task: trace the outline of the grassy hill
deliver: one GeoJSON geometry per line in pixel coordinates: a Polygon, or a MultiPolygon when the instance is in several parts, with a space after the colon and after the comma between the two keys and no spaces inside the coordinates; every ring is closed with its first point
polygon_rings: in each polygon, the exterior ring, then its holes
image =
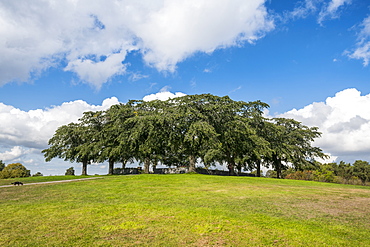
{"type": "MultiPolygon", "coordinates": [[[[0,188],[0,246],[370,246],[370,187],[364,187],[301,181],[243,177],[228,177],[184,174],[186,175],[148,175],[126,176],[108,176],[101,179],[52,184],[46,184],[0,188]]],[[[0,182],[9,184],[10,180],[0,182]]]]}

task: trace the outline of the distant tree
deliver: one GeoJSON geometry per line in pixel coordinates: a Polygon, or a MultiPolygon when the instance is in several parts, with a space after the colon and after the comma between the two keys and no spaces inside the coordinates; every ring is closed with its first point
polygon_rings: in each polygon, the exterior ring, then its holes
{"type": "Polygon", "coordinates": [[[42,176],[44,175],[40,172],[38,172],[34,174],[33,173],[32,177],[42,176]]]}
{"type": "Polygon", "coordinates": [[[313,172],[313,174],[314,180],[322,182],[334,182],[335,176],[334,170],[333,163],[328,163],[330,164],[325,164],[321,165],[319,169],[313,172]]]}
{"type": "Polygon", "coordinates": [[[22,164],[18,163],[14,163],[7,165],[0,173],[0,178],[9,178],[26,177],[30,177],[30,170],[27,170],[22,164]]]}
{"type": "Polygon", "coordinates": [[[367,184],[366,183],[370,178],[370,166],[369,162],[360,160],[356,160],[354,164],[353,165],[353,175],[356,176],[362,181],[363,185],[367,184]]]}
{"type": "Polygon", "coordinates": [[[2,160],[0,160],[0,173],[5,167],[5,162],[4,164],[2,160]]]}
{"type": "Polygon", "coordinates": [[[75,173],[74,167],[71,167],[67,169],[65,173],[65,175],[73,175],[74,177],[75,173]]]}
{"type": "Polygon", "coordinates": [[[344,161],[340,161],[340,162],[337,166],[335,172],[336,175],[341,177],[348,183],[353,176],[353,165],[352,167],[350,163],[345,163],[344,161]]]}

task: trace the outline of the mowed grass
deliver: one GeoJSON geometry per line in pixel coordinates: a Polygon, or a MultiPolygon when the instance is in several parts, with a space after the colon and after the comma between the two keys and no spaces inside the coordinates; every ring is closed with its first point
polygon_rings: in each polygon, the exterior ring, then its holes
{"type": "Polygon", "coordinates": [[[182,175],[158,175],[108,176],[98,179],[66,183],[8,187],[0,189],[0,246],[357,246],[370,246],[370,187],[341,185],[315,182],[260,178],[212,176],[192,174],[182,175]]]}
{"type": "Polygon", "coordinates": [[[16,181],[19,181],[26,184],[27,183],[49,182],[54,181],[70,180],[75,179],[88,178],[97,177],[101,177],[100,175],[92,176],[75,176],[67,175],[69,176],[60,175],[58,176],[42,176],[30,177],[18,178],[0,179],[0,186],[7,185],[12,185],[10,184],[16,181]]]}

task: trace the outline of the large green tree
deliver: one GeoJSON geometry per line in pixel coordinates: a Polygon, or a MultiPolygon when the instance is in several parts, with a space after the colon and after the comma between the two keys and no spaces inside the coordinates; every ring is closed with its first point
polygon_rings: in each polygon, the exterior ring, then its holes
{"type": "Polygon", "coordinates": [[[317,127],[308,127],[293,119],[279,118],[274,118],[271,123],[265,126],[269,134],[264,138],[270,143],[271,155],[264,159],[276,170],[278,178],[281,178],[282,170],[287,168],[287,164],[291,164],[296,170],[301,170],[304,165],[309,163],[313,160],[318,157],[322,158],[327,157],[320,148],[311,146],[314,139],[321,135],[317,127]]]}
{"type": "Polygon", "coordinates": [[[50,161],[54,158],[61,158],[66,161],[82,163],[82,175],[87,175],[87,165],[91,163],[92,160],[96,159],[97,153],[95,149],[93,149],[91,143],[95,141],[90,138],[89,132],[86,126],[78,123],[70,123],[70,124],[59,127],[56,131],[52,138],[48,141],[49,148],[42,150],[46,161],[50,161]]]}
{"type": "Polygon", "coordinates": [[[297,170],[306,168],[315,157],[324,157],[321,149],[311,146],[313,139],[321,135],[316,128],[311,128],[291,119],[277,118],[270,120],[263,118],[263,110],[269,106],[261,101],[252,102],[234,101],[227,96],[220,97],[209,94],[189,95],[164,101],[157,100],[149,102],[133,100],[125,104],[117,104],[106,111],[90,112],[85,112],[79,123],[73,123],[59,128],[49,142],[50,148],[43,150],[46,160],[58,157],[83,163],[83,174],[86,173],[86,166],[89,161],[100,162],[108,161],[109,165],[108,173],[113,174],[114,163],[123,162],[123,168],[126,162],[135,160],[144,164],[144,171],[148,173],[150,164],[156,166],[158,162],[167,165],[184,165],[186,162],[190,172],[195,172],[196,161],[201,161],[207,165],[219,163],[226,164],[232,175],[236,167],[240,173],[242,168],[251,169],[257,169],[257,176],[260,175],[261,165],[267,166],[271,164],[275,169],[279,177],[286,164],[291,163],[297,170]]]}
{"type": "Polygon", "coordinates": [[[214,123],[219,116],[217,116],[218,112],[214,111],[214,107],[219,97],[208,94],[203,94],[201,95],[189,95],[169,100],[176,109],[172,118],[172,134],[170,140],[170,144],[173,148],[172,152],[181,153],[188,157],[189,162],[188,164],[189,172],[195,172],[196,163],[199,158],[203,160],[208,151],[216,148],[219,144],[218,135],[214,123]]]}

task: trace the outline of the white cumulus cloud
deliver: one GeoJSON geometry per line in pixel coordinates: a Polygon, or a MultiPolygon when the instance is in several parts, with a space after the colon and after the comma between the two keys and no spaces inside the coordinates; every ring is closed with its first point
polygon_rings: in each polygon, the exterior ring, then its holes
{"type": "Polygon", "coordinates": [[[34,76],[51,67],[58,67],[63,66],[64,70],[74,72],[81,80],[98,88],[114,76],[127,73],[127,68],[129,64],[126,60],[127,54],[133,51],[141,53],[145,63],[154,67],[161,71],[174,71],[178,63],[197,52],[211,52],[217,49],[237,45],[244,41],[253,42],[275,27],[265,8],[265,0],[235,0],[231,1],[223,0],[208,1],[204,0],[168,0],[114,1],[98,0],[94,1],[86,0],[63,1],[43,0],[18,0],[16,1],[0,1],[0,86],[12,81],[27,81],[34,76]]]}
{"type": "Polygon", "coordinates": [[[18,146],[15,146],[11,148],[11,150],[6,151],[2,153],[0,153],[0,160],[7,162],[7,161],[16,159],[20,157],[26,153],[24,149],[22,147],[18,146]]]}
{"type": "Polygon", "coordinates": [[[161,89],[160,92],[157,93],[144,96],[143,100],[146,101],[160,100],[164,101],[169,99],[179,97],[187,95],[181,92],[172,93],[167,90],[170,88],[166,87],[165,87],[161,89]]]}
{"type": "Polygon", "coordinates": [[[111,105],[119,103],[117,98],[113,97],[103,101],[101,106],[90,105],[84,101],[80,100],[70,102],[66,102],[59,106],[54,106],[47,109],[40,109],[27,111],[23,111],[14,107],[0,103],[0,119],[2,120],[0,123],[0,143],[4,146],[20,146],[28,148],[46,148],[48,140],[51,138],[57,128],[62,125],[77,121],[85,111],[95,111],[108,109],[111,105]]]}
{"type": "Polygon", "coordinates": [[[297,120],[308,126],[317,126],[322,133],[322,137],[317,139],[314,144],[320,147],[326,152],[338,157],[339,161],[340,159],[351,161],[358,159],[370,160],[370,98],[370,94],[361,96],[361,92],[356,89],[347,89],[337,93],[334,97],[328,97],[325,102],[319,102],[313,103],[299,110],[294,109],[281,115],[283,117],[292,118],[297,120]]]}

